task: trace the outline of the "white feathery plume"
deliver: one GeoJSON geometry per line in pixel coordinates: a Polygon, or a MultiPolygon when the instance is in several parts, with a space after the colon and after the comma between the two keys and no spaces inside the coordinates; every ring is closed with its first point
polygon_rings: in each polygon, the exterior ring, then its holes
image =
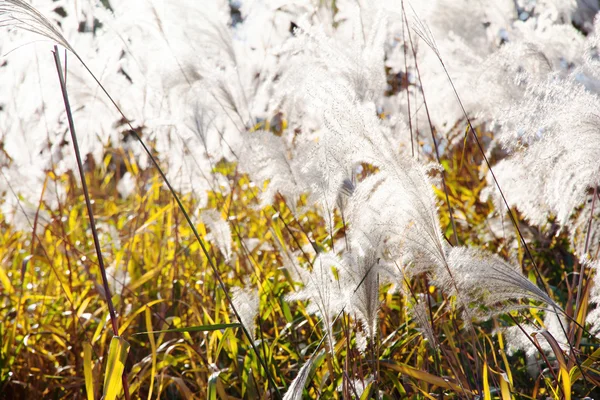
{"type": "Polygon", "coordinates": [[[576,215],[569,220],[569,236],[571,244],[575,254],[579,256],[581,262],[585,262],[589,255],[598,254],[600,243],[600,200],[596,197],[594,207],[591,206],[594,202],[593,195],[593,190],[590,189],[591,195],[586,201],[583,206],[576,211],[576,215]]]}
{"type": "Polygon", "coordinates": [[[274,196],[279,193],[286,198],[288,206],[294,209],[301,194],[309,191],[310,186],[308,185],[307,178],[303,172],[303,167],[305,160],[304,154],[310,152],[314,144],[309,142],[292,146],[288,145],[283,138],[277,136],[267,131],[258,131],[247,134],[244,139],[245,150],[241,153],[240,166],[249,173],[252,178],[262,188],[268,181],[268,186],[260,195],[261,201],[260,206],[264,207],[273,201],[274,196]]]}
{"type": "MultiPolygon", "coordinates": [[[[298,21],[300,28],[295,31],[295,37],[286,44],[285,51],[295,57],[294,62],[289,69],[285,71],[286,75],[281,79],[287,87],[291,83],[293,88],[302,88],[306,85],[318,87],[330,80],[346,85],[359,102],[369,102],[382,96],[385,90],[384,53],[384,43],[387,23],[383,10],[378,7],[366,7],[359,10],[355,8],[348,16],[347,22],[352,25],[351,30],[355,32],[349,34],[355,36],[354,40],[349,41],[342,41],[335,37],[336,33],[341,34],[342,30],[336,31],[328,36],[323,30],[309,26],[305,21],[298,21]]],[[[289,88],[287,96],[295,97],[292,92],[296,90],[289,88]]]]}
{"type": "Polygon", "coordinates": [[[59,29],[46,17],[31,5],[21,0],[2,0],[0,3],[0,28],[6,27],[20,29],[40,35],[49,39],[74,52],[74,51],[59,29]]]}
{"type": "Polygon", "coordinates": [[[343,269],[340,273],[340,280],[344,291],[346,304],[345,311],[349,313],[355,313],[361,322],[367,338],[373,341],[377,332],[378,320],[378,313],[380,305],[379,294],[381,265],[380,260],[377,256],[374,247],[370,247],[364,254],[358,254],[358,252],[346,252],[344,262],[343,269]]]}
{"type": "Polygon", "coordinates": [[[136,188],[136,182],[132,174],[128,171],[121,177],[117,184],[116,188],[118,192],[122,198],[126,198],[130,196],[134,192],[136,188]]]}
{"type": "Polygon", "coordinates": [[[131,281],[131,277],[128,271],[127,266],[122,263],[116,264],[118,263],[114,262],[106,269],[106,274],[108,278],[108,282],[110,290],[112,294],[117,294],[122,296],[125,289],[131,281]]]}
{"type": "Polygon", "coordinates": [[[322,322],[327,334],[330,351],[333,351],[334,345],[334,338],[332,328],[334,319],[341,310],[343,305],[342,299],[343,295],[341,287],[341,283],[337,281],[332,268],[335,268],[338,272],[344,269],[341,259],[332,253],[321,253],[313,263],[312,270],[309,271],[302,268],[295,269],[298,273],[304,287],[293,293],[286,296],[286,301],[309,301],[306,311],[310,314],[317,314],[322,318],[322,322]]]}
{"type": "Polygon", "coordinates": [[[420,300],[413,304],[409,311],[410,314],[416,323],[420,332],[421,332],[432,348],[436,348],[438,344],[433,330],[431,321],[429,311],[424,299],[422,297],[420,300]]]}
{"type": "Polygon", "coordinates": [[[220,251],[225,258],[225,262],[229,262],[233,254],[232,249],[232,242],[231,229],[229,223],[223,217],[222,213],[213,209],[201,211],[200,219],[210,231],[209,236],[208,234],[205,240],[214,241],[220,251]]]}
{"type": "MultiPolygon", "coordinates": [[[[539,327],[527,324],[520,327],[516,326],[507,327],[504,332],[507,348],[507,354],[512,355],[519,350],[525,351],[527,356],[533,356],[539,351],[532,342],[530,338],[532,334],[540,331],[539,327]]],[[[569,345],[561,325],[566,326],[565,321],[559,320],[560,317],[553,312],[547,312],[544,318],[544,327],[552,336],[564,351],[569,350],[569,345]]],[[[552,352],[552,348],[543,335],[538,335],[538,342],[543,351],[548,353],[552,352]]]]}
{"type": "Polygon", "coordinates": [[[282,400],[301,400],[303,391],[306,384],[306,381],[310,373],[313,362],[313,357],[305,363],[299,371],[296,377],[289,386],[287,391],[282,400]]]}
{"type": "Polygon", "coordinates": [[[469,310],[468,316],[484,319],[497,314],[522,307],[514,302],[520,299],[531,299],[544,303],[556,312],[561,312],[560,307],[541,289],[524,276],[518,268],[506,262],[499,257],[480,250],[463,247],[455,247],[449,250],[448,259],[449,271],[442,269],[438,271],[435,281],[444,291],[451,295],[456,296],[462,306],[469,310]]]}
{"type": "Polygon", "coordinates": [[[553,75],[545,82],[529,85],[523,99],[507,111],[500,122],[503,128],[500,140],[506,148],[515,153],[492,167],[510,204],[518,207],[529,221],[537,225],[545,225],[550,216],[555,216],[560,226],[566,226],[575,209],[585,201],[589,190],[599,183],[600,171],[600,137],[599,133],[600,117],[596,112],[600,107],[600,98],[572,79],[563,79],[553,75]]]}
{"type": "Polygon", "coordinates": [[[255,337],[255,320],[259,312],[259,295],[257,289],[248,286],[244,288],[238,287],[234,287],[231,292],[231,297],[233,305],[242,320],[240,321],[254,341],[255,337]]]}
{"type": "Polygon", "coordinates": [[[439,223],[431,182],[424,167],[413,160],[399,158],[381,166],[381,171],[367,178],[358,184],[353,195],[348,201],[347,217],[350,225],[349,234],[354,244],[364,249],[370,246],[376,247],[378,256],[390,262],[400,261],[402,265],[409,267],[406,272],[411,275],[446,267],[445,246],[439,223]]]}

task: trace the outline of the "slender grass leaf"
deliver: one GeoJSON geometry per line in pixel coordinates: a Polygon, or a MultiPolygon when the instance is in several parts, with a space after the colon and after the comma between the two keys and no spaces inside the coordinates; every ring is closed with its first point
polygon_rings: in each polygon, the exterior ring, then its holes
{"type": "Polygon", "coordinates": [[[217,380],[218,382],[220,372],[219,371],[212,373],[209,378],[207,390],[207,399],[210,400],[216,400],[217,398],[217,380]]]}
{"type": "Polygon", "coordinates": [[[111,339],[104,379],[103,400],[114,400],[121,391],[123,387],[122,384],[122,377],[128,352],[130,347],[129,343],[123,338],[119,336],[115,336],[111,339]]]}
{"type": "Polygon", "coordinates": [[[87,400],[95,400],[95,394],[93,378],[92,371],[93,366],[92,361],[92,345],[88,342],[83,342],[84,360],[84,374],[87,400]]]}
{"type": "Polygon", "coordinates": [[[545,329],[541,330],[533,333],[532,336],[539,333],[545,338],[550,345],[557,360],[559,365],[561,381],[565,400],[571,400],[571,377],[569,373],[568,367],[562,350],[560,346],[553,336],[545,329]]]}
{"type": "Polygon", "coordinates": [[[400,364],[382,360],[380,363],[381,366],[386,367],[390,369],[404,374],[420,381],[426,382],[433,385],[450,390],[462,393],[466,390],[462,388],[458,384],[451,381],[450,380],[433,375],[421,370],[419,370],[405,364],[400,364]]]}
{"type": "Polygon", "coordinates": [[[148,332],[140,332],[132,334],[137,335],[157,333],[162,333],[177,332],[181,333],[188,332],[204,332],[220,330],[230,328],[234,328],[241,327],[241,323],[225,323],[223,324],[203,325],[197,326],[178,328],[163,330],[148,332]]]}
{"type": "Polygon", "coordinates": [[[483,370],[483,384],[484,400],[491,400],[492,398],[490,390],[488,374],[489,374],[489,369],[486,361],[484,365],[483,370]]]}
{"type": "MultiPolygon", "coordinates": [[[[150,384],[148,394],[148,400],[152,399],[152,395],[156,373],[157,360],[156,343],[153,335],[149,333],[148,336],[151,348],[152,364],[150,380],[150,384]]],[[[146,308],[145,312],[145,316],[146,328],[149,329],[149,332],[153,330],[151,316],[151,312],[149,308],[146,308]]]]}
{"type": "Polygon", "coordinates": [[[502,373],[500,379],[499,378],[502,400],[511,400],[511,393],[509,383],[510,385],[509,379],[506,373],[502,373]]]}
{"type": "Polygon", "coordinates": [[[14,293],[14,289],[8,276],[4,271],[4,269],[0,268],[0,282],[2,285],[7,294],[11,294],[14,293]]]}

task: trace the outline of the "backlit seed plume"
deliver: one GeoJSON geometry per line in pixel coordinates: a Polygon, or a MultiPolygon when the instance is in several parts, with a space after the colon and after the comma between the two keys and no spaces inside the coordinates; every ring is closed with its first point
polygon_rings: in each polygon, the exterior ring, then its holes
{"type": "Polygon", "coordinates": [[[377,256],[375,247],[371,247],[366,250],[364,254],[359,254],[358,251],[350,252],[345,254],[343,269],[340,273],[340,277],[341,283],[344,289],[346,305],[345,311],[355,314],[362,324],[365,333],[368,339],[373,340],[377,332],[378,320],[378,313],[380,305],[379,297],[380,275],[383,271],[383,267],[381,261],[377,256]]]}
{"type": "Polygon", "coordinates": [[[499,257],[480,250],[463,247],[454,247],[449,251],[448,260],[449,269],[452,275],[444,270],[439,270],[436,279],[436,283],[449,294],[457,297],[463,307],[469,307],[469,315],[483,319],[513,309],[520,308],[516,301],[522,299],[529,299],[541,302],[558,312],[560,308],[547,294],[528,279],[521,273],[520,268],[507,263],[499,257]]]}
{"type": "Polygon", "coordinates": [[[600,330],[600,273],[599,269],[600,265],[600,261],[597,260],[593,262],[588,262],[587,265],[591,270],[593,274],[593,278],[592,287],[590,293],[590,298],[589,303],[595,305],[595,309],[589,312],[587,318],[586,322],[591,324],[591,332],[597,334],[600,330]]]}
{"type": "MultiPolygon", "coordinates": [[[[536,354],[538,350],[529,338],[523,332],[521,328],[530,336],[541,329],[540,328],[529,324],[519,326],[512,326],[505,329],[504,334],[506,339],[507,353],[511,355],[519,350],[525,351],[528,356],[532,356],[536,354]]],[[[566,326],[566,321],[562,320],[555,312],[547,312],[544,318],[544,327],[552,336],[557,342],[563,350],[568,350],[569,346],[563,330],[560,325],[566,326]]],[[[550,345],[543,335],[538,335],[538,342],[543,351],[549,353],[553,350],[550,345]]]]}
{"type": "Polygon", "coordinates": [[[435,348],[438,344],[436,340],[434,332],[431,324],[432,324],[427,306],[424,299],[421,299],[413,305],[409,312],[416,323],[419,331],[423,334],[424,338],[429,342],[430,346],[435,348]]]}
{"type": "Polygon", "coordinates": [[[318,314],[322,319],[323,326],[328,336],[328,341],[331,352],[335,343],[332,329],[333,321],[343,306],[342,301],[343,294],[340,282],[335,278],[334,269],[338,271],[343,270],[342,261],[335,254],[329,253],[321,253],[313,263],[312,271],[307,270],[302,268],[298,268],[299,276],[304,286],[296,292],[292,293],[286,297],[286,301],[309,301],[306,310],[309,314],[318,314]]]}
{"type": "Polygon", "coordinates": [[[108,282],[110,291],[113,295],[117,294],[122,296],[125,290],[131,281],[131,277],[129,273],[126,265],[120,264],[113,262],[110,266],[106,268],[106,274],[108,278],[108,282]]]}
{"type": "Polygon", "coordinates": [[[34,7],[22,0],[2,0],[0,3],[0,28],[6,27],[20,29],[44,36],[49,39],[74,52],[71,46],[57,27],[34,7]]]}
{"type": "Polygon", "coordinates": [[[311,143],[306,143],[305,146],[300,145],[292,146],[282,138],[266,131],[249,132],[244,139],[245,150],[240,156],[240,166],[249,173],[253,180],[262,186],[268,182],[268,186],[260,195],[262,208],[273,201],[273,197],[279,193],[285,197],[288,205],[293,208],[302,193],[308,192],[309,186],[303,171],[303,166],[306,160],[303,154],[310,151],[311,143]]]}
{"type": "Polygon", "coordinates": [[[424,272],[430,272],[438,268],[445,268],[446,262],[445,247],[439,223],[431,182],[425,167],[413,160],[398,158],[380,167],[381,171],[367,178],[358,184],[353,195],[348,201],[347,217],[350,227],[350,236],[354,245],[364,249],[374,245],[379,256],[390,262],[399,262],[408,267],[406,272],[412,275],[424,272]]]}
{"type": "MultiPolygon", "coordinates": [[[[523,98],[510,107],[499,121],[503,125],[500,141],[512,155],[492,167],[511,206],[516,206],[532,224],[544,226],[553,215],[561,226],[569,226],[569,220],[578,207],[589,197],[589,191],[598,183],[600,175],[600,117],[597,112],[600,107],[600,98],[589,91],[577,81],[577,75],[566,79],[552,74],[547,80],[529,85],[523,98]]],[[[496,189],[491,188],[492,193],[497,194],[496,189]]]]}
{"type": "Polygon", "coordinates": [[[232,249],[232,242],[231,229],[228,222],[223,217],[221,213],[216,210],[204,210],[200,215],[200,219],[210,231],[206,238],[208,240],[214,242],[225,258],[226,263],[230,260],[233,254],[232,249]]]}
{"type": "Polygon", "coordinates": [[[240,321],[253,339],[255,339],[255,320],[259,312],[259,297],[257,289],[248,286],[244,288],[236,287],[232,289],[231,294],[232,302],[242,321],[240,321]]]}
{"type": "Polygon", "coordinates": [[[310,373],[313,362],[312,358],[305,363],[299,371],[296,377],[289,386],[287,391],[282,400],[301,400],[303,391],[306,384],[307,379],[310,373]]]}

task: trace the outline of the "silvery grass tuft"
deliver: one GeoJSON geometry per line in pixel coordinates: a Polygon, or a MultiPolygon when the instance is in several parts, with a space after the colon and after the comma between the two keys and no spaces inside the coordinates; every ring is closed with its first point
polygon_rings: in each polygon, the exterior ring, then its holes
{"type": "Polygon", "coordinates": [[[591,329],[596,335],[600,330],[600,278],[599,267],[600,263],[597,259],[596,261],[590,262],[588,266],[593,272],[593,285],[590,296],[591,296],[590,303],[596,304],[596,308],[587,315],[587,322],[591,324],[591,329]]]}
{"type": "Polygon", "coordinates": [[[255,320],[259,313],[259,296],[258,291],[250,286],[242,288],[238,287],[232,289],[231,296],[233,305],[239,314],[241,322],[249,333],[253,340],[256,338],[255,333],[256,329],[255,320]]]}
{"type": "Polygon", "coordinates": [[[26,2],[21,0],[4,0],[0,5],[0,28],[8,27],[12,29],[19,29],[33,33],[47,38],[74,52],[72,48],[59,29],[33,6],[26,2]]]}
{"type": "Polygon", "coordinates": [[[410,312],[412,317],[416,322],[420,330],[428,341],[430,346],[434,347],[434,348],[438,346],[438,342],[435,335],[434,331],[432,327],[432,323],[429,312],[429,305],[424,302],[426,301],[422,298],[415,302],[409,312],[410,312]]]}
{"type": "Polygon", "coordinates": [[[209,230],[210,232],[207,236],[208,240],[216,244],[221,253],[224,257],[226,262],[231,261],[232,254],[232,237],[231,228],[227,221],[223,217],[221,213],[215,210],[204,210],[200,215],[200,219],[209,230]]]}
{"type": "Polygon", "coordinates": [[[448,258],[449,270],[441,269],[437,274],[435,282],[448,293],[458,298],[462,306],[472,310],[470,315],[484,319],[488,319],[493,315],[506,312],[524,306],[512,303],[511,300],[529,299],[536,300],[547,305],[552,310],[557,312],[561,311],[560,307],[541,289],[524,276],[522,274],[519,267],[514,267],[497,256],[489,254],[479,250],[462,247],[454,247],[449,251],[448,258]]]}
{"type": "Polygon", "coordinates": [[[286,296],[286,301],[310,301],[306,311],[310,314],[317,314],[321,319],[326,332],[330,351],[334,352],[335,340],[333,332],[333,323],[337,316],[344,306],[342,299],[344,294],[342,287],[342,283],[336,277],[343,269],[343,261],[334,254],[328,253],[322,253],[313,261],[311,270],[299,269],[299,278],[303,285],[299,290],[286,296]]]}
{"type": "Polygon", "coordinates": [[[313,360],[311,357],[300,369],[297,376],[292,382],[288,388],[283,400],[298,400],[302,399],[302,395],[309,375],[313,364],[313,360]]]}

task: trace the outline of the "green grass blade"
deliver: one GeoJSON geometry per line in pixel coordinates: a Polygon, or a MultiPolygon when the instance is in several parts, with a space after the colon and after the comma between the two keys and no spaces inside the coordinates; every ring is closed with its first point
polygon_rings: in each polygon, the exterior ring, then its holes
{"type": "Polygon", "coordinates": [[[230,328],[234,328],[241,327],[241,323],[226,323],[222,324],[202,325],[188,327],[178,328],[148,332],[140,332],[132,334],[137,335],[157,333],[161,333],[178,332],[182,333],[187,332],[197,332],[201,331],[203,332],[220,330],[230,328]]]}
{"type": "Polygon", "coordinates": [[[207,399],[210,400],[216,400],[217,398],[217,383],[219,376],[219,372],[214,372],[210,377],[208,383],[208,388],[207,399]]]}

